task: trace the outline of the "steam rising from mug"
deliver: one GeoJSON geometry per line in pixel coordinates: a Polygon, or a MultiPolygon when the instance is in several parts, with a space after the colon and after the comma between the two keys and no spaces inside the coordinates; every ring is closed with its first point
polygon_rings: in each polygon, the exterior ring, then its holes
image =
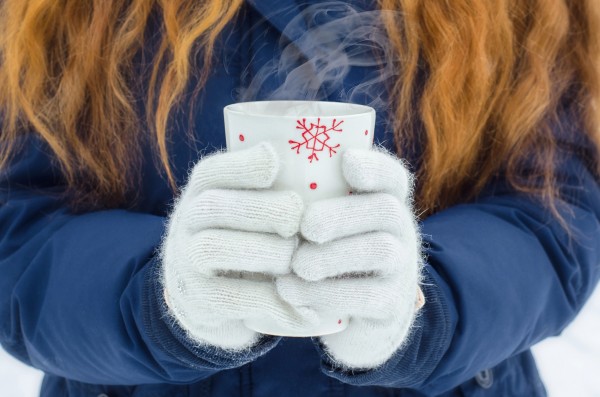
{"type": "Polygon", "coordinates": [[[370,10],[364,11],[342,2],[335,1],[316,4],[305,8],[291,20],[284,30],[279,44],[281,51],[280,55],[260,68],[252,78],[248,86],[240,90],[240,101],[265,100],[329,100],[366,104],[380,111],[386,110],[385,90],[394,80],[399,73],[400,69],[386,34],[382,18],[392,16],[393,11],[370,10]],[[352,86],[348,85],[349,81],[354,82],[352,86]]]}

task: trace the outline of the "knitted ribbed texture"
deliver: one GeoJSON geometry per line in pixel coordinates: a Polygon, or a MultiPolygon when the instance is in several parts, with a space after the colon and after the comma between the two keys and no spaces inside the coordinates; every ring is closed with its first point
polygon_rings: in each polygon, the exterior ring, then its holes
{"type": "Polygon", "coordinates": [[[343,172],[354,193],[349,196],[313,202],[306,208],[300,227],[304,239],[292,261],[293,274],[277,277],[277,289],[282,298],[294,306],[319,313],[336,312],[341,316],[350,316],[349,324],[343,332],[320,337],[321,341],[328,354],[340,367],[362,369],[374,368],[386,362],[400,347],[405,340],[415,317],[421,259],[420,236],[411,205],[412,177],[399,159],[380,150],[367,151],[347,150],[343,158],[343,172]]]}
{"type": "Polygon", "coordinates": [[[389,359],[405,340],[415,316],[420,266],[420,238],[411,203],[412,178],[400,160],[382,151],[347,150],[342,159],[343,174],[353,191],[353,195],[313,202],[305,209],[301,198],[295,192],[270,190],[279,169],[279,159],[269,144],[262,144],[243,151],[211,155],[197,164],[170,218],[162,253],[165,297],[172,315],[189,336],[200,343],[236,351],[247,349],[259,341],[260,335],[244,326],[243,319],[269,317],[288,329],[303,328],[318,323],[320,314],[333,311],[351,319],[344,332],[321,337],[321,341],[328,354],[342,367],[360,369],[377,367],[389,359]]]}
{"type": "Polygon", "coordinates": [[[301,309],[297,310],[278,296],[274,282],[274,276],[290,273],[290,262],[298,243],[297,235],[303,210],[303,202],[295,192],[277,192],[268,189],[275,179],[279,168],[278,157],[270,145],[262,144],[243,151],[212,155],[200,161],[193,170],[187,185],[178,201],[170,218],[162,249],[163,281],[166,301],[174,318],[196,342],[231,350],[244,350],[256,343],[261,336],[243,325],[243,319],[270,317],[286,327],[305,327],[318,319],[311,312],[301,309]]]}

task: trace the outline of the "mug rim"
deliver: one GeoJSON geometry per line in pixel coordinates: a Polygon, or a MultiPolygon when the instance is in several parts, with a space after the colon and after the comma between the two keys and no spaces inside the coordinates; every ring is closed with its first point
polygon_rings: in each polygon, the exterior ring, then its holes
{"type": "Polygon", "coordinates": [[[347,102],[327,101],[295,100],[267,100],[263,101],[253,101],[233,103],[224,107],[224,112],[253,117],[270,118],[285,118],[296,119],[299,117],[311,117],[332,118],[341,117],[348,118],[361,117],[375,114],[375,109],[369,106],[365,105],[347,102]],[[332,111],[316,114],[304,113],[292,115],[286,115],[271,113],[262,113],[252,109],[245,109],[243,108],[259,105],[259,104],[268,109],[270,104],[290,104],[305,105],[310,103],[315,104],[320,106],[333,108],[339,110],[338,112],[332,111]]]}

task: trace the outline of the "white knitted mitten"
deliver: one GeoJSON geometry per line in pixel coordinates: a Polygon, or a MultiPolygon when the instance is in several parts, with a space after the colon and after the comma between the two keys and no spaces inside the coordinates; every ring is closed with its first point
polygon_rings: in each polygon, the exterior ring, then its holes
{"type": "Polygon", "coordinates": [[[347,150],[343,158],[343,173],[353,191],[353,195],[314,202],[306,210],[301,223],[301,234],[308,241],[301,244],[292,262],[293,274],[278,277],[277,288],[282,298],[297,308],[311,309],[317,313],[334,311],[350,317],[348,327],[340,333],[319,337],[327,352],[336,363],[345,368],[364,369],[377,367],[389,359],[405,341],[418,308],[422,305],[422,295],[418,287],[421,263],[421,240],[411,203],[412,177],[399,159],[381,150],[347,150]]]}
{"type": "Polygon", "coordinates": [[[276,177],[279,167],[278,156],[269,144],[264,143],[243,151],[223,152],[203,158],[195,167],[169,219],[167,231],[162,247],[163,283],[166,301],[172,315],[196,342],[233,350],[242,350],[251,346],[259,340],[260,335],[244,326],[243,319],[270,317],[286,327],[304,327],[319,320],[306,309],[304,315],[277,296],[274,280],[275,276],[289,273],[291,258],[298,244],[297,234],[303,210],[303,202],[295,192],[269,190],[276,177]]]}

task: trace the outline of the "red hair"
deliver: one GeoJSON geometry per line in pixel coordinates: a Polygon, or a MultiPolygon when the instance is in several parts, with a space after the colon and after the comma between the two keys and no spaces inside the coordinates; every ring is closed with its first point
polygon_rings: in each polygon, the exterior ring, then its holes
{"type": "MultiPolygon", "coordinates": [[[[475,196],[491,178],[502,170],[516,189],[545,197],[551,206],[556,195],[554,172],[557,144],[550,128],[561,98],[571,89],[589,139],[600,149],[598,99],[600,95],[600,3],[596,0],[504,0],[492,1],[456,0],[445,2],[421,0],[379,0],[381,9],[401,10],[395,18],[384,12],[388,37],[402,61],[402,74],[391,89],[395,108],[396,138],[400,156],[407,143],[425,139],[424,156],[418,170],[417,204],[428,214],[475,196]],[[523,175],[523,162],[534,164],[529,175],[523,175]],[[428,74],[425,83],[419,81],[419,71],[424,68],[428,74]],[[421,123],[424,137],[419,135],[421,123]]],[[[108,207],[122,204],[126,188],[138,177],[139,139],[138,121],[133,105],[131,66],[134,54],[141,49],[151,10],[156,7],[162,18],[162,40],[155,60],[147,103],[148,113],[155,135],[156,152],[168,179],[174,185],[167,149],[169,117],[194,70],[189,59],[200,48],[209,66],[215,42],[225,25],[233,21],[243,0],[133,0],[126,2],[111,0],[94,0],[84,5],[76,0],[4,0],[0,9],[0,107],[4,116],[0,141],[0,167],[6,166],[15,149],[14,143],[26,125],[46,141],[61,165],[72,192],[79,201],[108,207]]],[[[208,68],[200,70],[200,83],[205,82],[208,68]]]]}

